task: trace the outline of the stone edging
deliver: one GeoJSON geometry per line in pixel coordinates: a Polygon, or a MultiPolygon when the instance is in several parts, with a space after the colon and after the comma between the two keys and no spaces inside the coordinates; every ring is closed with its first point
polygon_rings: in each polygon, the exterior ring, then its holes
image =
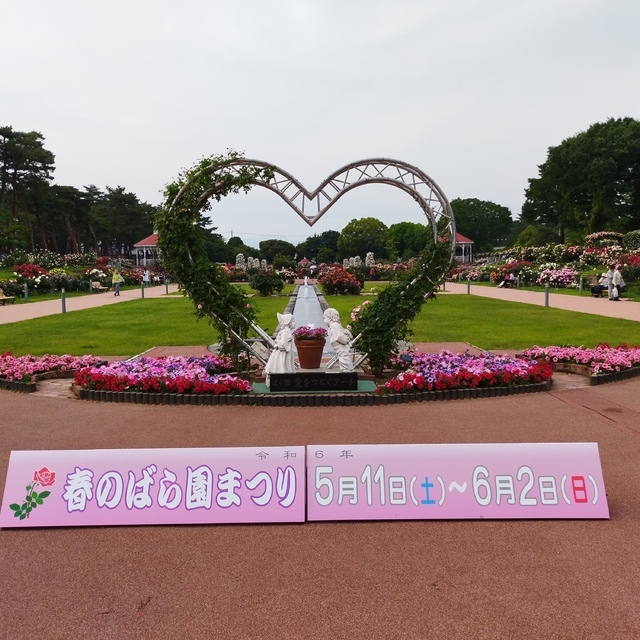
{"type": "Polygon", "coordinates": [[[0,389],[5,389],[18,392],[27,393],[31,393],[37,391],[36,382],[31,381],[29,382],[21,382],[9,380],[0,377],[0,389]]]}
{"type": "Polygon", "coordinates": [[[206,405],[281,406],[285,407],[302,406],[365,406],[399,404],[418,402],[504,396],[525,393],[548,391],[551,386],[551,381],[508,387],[489,387],[470,389],[461,389],[380,395],[369,393],[311,394],[189,394],[132,392],[116,392],[101,390],[73,389],[80,400],[141,404],[206,405]]]}
{"type": "Polygon", "coordinates": [[[613,372],[605,374],[595,375],[591,375],[591,366],[557,362],[550,362],[553,371],[576,374],[588,377],[590,385],[593,386],[624,380],[636,377],[640,375],[640,367],[634,367],[617,372],[613,372]]]}

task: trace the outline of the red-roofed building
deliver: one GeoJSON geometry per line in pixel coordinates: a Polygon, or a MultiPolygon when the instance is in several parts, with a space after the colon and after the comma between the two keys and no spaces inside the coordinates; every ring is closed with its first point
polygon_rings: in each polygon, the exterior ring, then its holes
{"type": "Polygon", "coordinates": [[[455,254],[455,261],[462,263],[469,263],[473,262],[473,241],[459,233],[456,233],[455,254]]]}
{"type": "Polygon", "coordinates": [[[158,260],[159,255],[157,245],[158,235],[155,231],[150,236],[134,244],[134,256],[137,266],[155,266],[158,260]]]}

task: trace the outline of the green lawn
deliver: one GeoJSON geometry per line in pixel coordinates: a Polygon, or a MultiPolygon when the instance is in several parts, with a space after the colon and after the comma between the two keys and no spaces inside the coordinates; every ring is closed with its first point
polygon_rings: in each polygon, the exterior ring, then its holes
{"type": "MultiPolygon", "coordinates": [[[[134,356],[154,346],[206,345],[216,342],[217,337],[206,322],[195,318],[191,301],[178,296],[156,299],[139,299],[101,308],[77,311],[0,326],[0,353],[10,349],[15,355],[57,353],[134,356]]],[[[414,332],[413,340],[420,342],[466,342],[485,349],[518,349],[534,345],[568,344],[594,346],[600,342],[636,344],[640,342],[638,322],[629,321],[466,295],[444,295],[427,303],[412,325],[414,332]]],[[[289,298],[284,296],[251,299],[258,312],[259,325],[272,333],[276,325],[276,312],[284,310],[289,298]]],[[[368,297],[362,296],[327,296],[327,303],[339,310],[343,324],[349,324],[349,312],[368,297]]]]}

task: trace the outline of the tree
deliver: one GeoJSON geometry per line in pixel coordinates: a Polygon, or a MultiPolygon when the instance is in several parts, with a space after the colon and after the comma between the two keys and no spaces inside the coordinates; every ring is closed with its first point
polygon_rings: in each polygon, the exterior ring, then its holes
{"type": "Polygon", "coordinates": [[[233,236],[226,242],[231,251],[233,257],[230,261],[231,263],[235,263],[235,258],[238,253],[242,253],[246,259],[248,256],[255,257],[260,252],[256,249],[245,245],[241,238],[238,236],[233,236]]]}
{"type": "Polygon", "coordinates": [[[420,254],[424,249],[428,241],[430,232],[427,226],[420,223],[402,222],[393,224],[389,227],[387,237],[387,244],[386,246],[389,258],[394,260],[399,257],[405,261],[420,254]]]}
{"type": "Polygon", "coordinates": [[[555,227],[562,243],[566,229],[579,230],[583,235],[604,230],[626,231],[640,228],[640,122],[629,117],[593,124],[585,131],[565,140],[558,146],[549,148],[546,161],[539,167],[539,177],[530,179],[521,217],[527,224],[539,224],[555,227]]]}
{"type": "Polygon", "coordinates": [[[9,210],[13,220],[21,218],[29,234],[29,243],[32,250],[38,245],[46,249],[46,239],[44,231],[43,210],[44,190],[52,178],[55,156],[43,146],[44,137],[39,132],[17,132],[11,126],[0,127],[0,210],[9,210]]]}
{"type": "Polygon", "coordinates": [[[332,262],[336,260],[338,252],[338,240],[341,234],[337,231],[329,230],[319,234],[315,234],[307,238],[304,242],[297,245],[296,250],[299,258],[305,256],[310,259],[315,258],[317,262],[332,262]]]}
{"type": "Polygon", "coordinates": [[[530,225],[523,229],[517,237],[514,243],[515,246],[543,246],[546,244],[555,243],[557,239],[556,235],[549,227],[530,225]]]}
{"type": "Polygon", "coordinates": [[[338,241],[338,250],[340,258],[347,258],[358,255],[364,259],[365,254],[370,251],[381,258],[387,256],[386,245],[388,229],[384,223],[375,218],[368,217],[350,221],[341,232],[338,241]]]}
{"type": "MultiPolygon", "coordinates": [[[[153,231],[153,222],[157,207],[139,201],[135,194],[128,192],[122,187],[113,188],[107,187],[106,193],[102,193],[94,187],[90,189],[91,205],[89,211],[89,219],[97,255],[111,255],[130,254],[134,244],[153,231]]],[[[202,225],[196,225],[202,230],[202,225]]]]}
{"type": "Polygon", "coordinates": [[[455,217],[456,231],[474,241],[476,247],[480,250],[487,248],[491,250],[494,246],[503,246],[509,234],[512,221],[510,209],[493,202],[473,198],[469,199],[455,199],[450,202],[455,217]]]}
{"type": "Polygon", "coordinates": [[[296,247],[290,243],[282,240],[274,239],[262,241],[259,244],[261,254],[268,263],[272,263],[276,255],[278,255],[293,259],[296,253],[296,247]]]}

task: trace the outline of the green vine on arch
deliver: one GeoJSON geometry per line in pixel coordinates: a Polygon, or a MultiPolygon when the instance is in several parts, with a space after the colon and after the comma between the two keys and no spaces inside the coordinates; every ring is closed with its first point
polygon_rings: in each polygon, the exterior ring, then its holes
{"type": "MultiPolygon", "coordinates": [[[[256,330],[267,343],[271,340],[255,323],[255,312],[243,290],[231,284],[223,268],[209,262],[205,255],[202,228],[203,213],[211,210],[211,202],[232,193],[248,192],[254,183],[267,184],[274,176],[274,165],[242,163],[243,155],[229,150],[225,156],[221,155],[203,159],[190,169],[180,174],[177,180],[165,187],[165,203],[156,216],[158,244],[166,268],[195,305],[197,317],[206,317],[218,334],[224,351],[238,359],[241,352],[252,351],[247,339],[250,329],[256,330]]],[[[414,267],[382,292],[372,304],[363,309],[360,316],[353,324],[360,352],[366,353],[374,374],[380,376],[391,355],[397,352],[397,342],[410,336],[409,323],[420,311],[426,299],[433,297],[452,261],[452,237],[455,227],[443,217],[439,221],[434,238],[417,259],[414,267]]],[[[417,201],[428,214],[427,205],[418,197],[417,201]]]]}
{"type": "Polygon", "coordinates": [[[421,310],[426,301],[435,297],[435,293],[452,262],[452,256],[450,239],[442,234],[436,243],[432,238],[418,257],[413,268],[400,276],[397,281],[382,290],[372,303],[362,308],[358,317],[353,323],[353,332],[357,337],[359,351],[368,354],[368,361],[375,376],[380,377],[391,356],[398,353],[398,341],[410,339],[411,333],[409,324],[421,310]]]}
{"type": "Polygon", "coordinates": [[[227,195],[248,192],[255,181],[269,181],[273,174],[269,168],[247,165],[228,167],[232,163],[242,158],[242,154],[229,150],[226,154],[203,159],[187,170],[181,173],[175,181],[167,185],[164,191],[165,201],[156,216],[158,243],[164,265],[167,270],[194,304],[196,317],[206,317],[211,325],[218,333],[224,352],[237,359],[244,348],[240,339],[245,340],[255,319],[255,312],[243,290],[231,284],[223,268],[209,261],[204,250],[204,237],[201,226],[204,212],[211,211],[211,200],[219,201],[227,195]]]}

